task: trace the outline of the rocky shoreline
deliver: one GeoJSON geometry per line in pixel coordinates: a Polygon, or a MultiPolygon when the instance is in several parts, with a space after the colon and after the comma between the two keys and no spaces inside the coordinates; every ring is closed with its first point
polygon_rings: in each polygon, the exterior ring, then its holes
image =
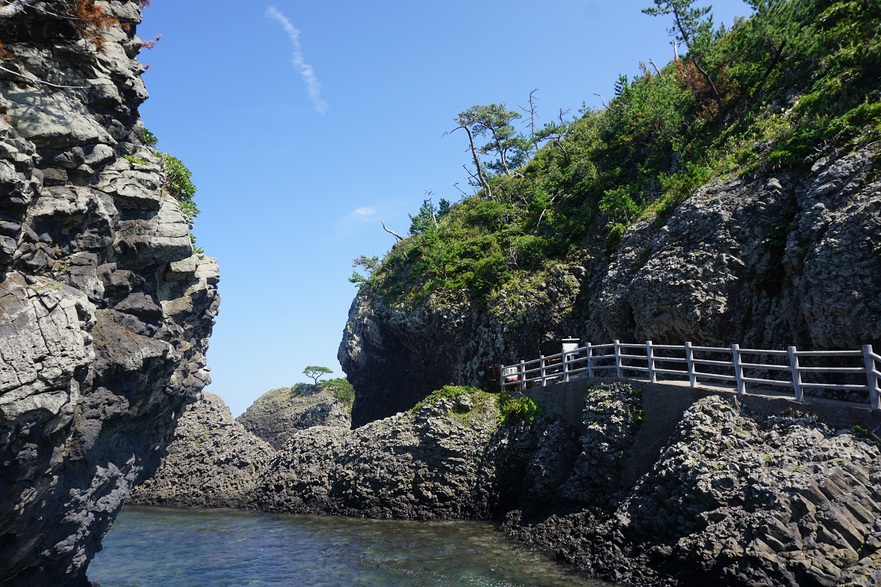
{"type": "MultiPolygon", "coordinates": [[[[296,431],[250,480],[254,484],[239,507],[271,512],[323,514],[408,519],[496,519],[513,539],[556,553],[559,558],[594,576],[630,585],[823,585],[872,586],[881,582],[881,453],[873,436],[860,428],[835,430],[812,415],[796,412],[768,416],[752,413],[729,398],[709,395],[686,410],[648,471],[633,481],[624,473],[639,431],[651,415],[641,412],[643,398],[638,384],[613,383],[594,386],[586,392],[583,435],[562,420],[543,417],[533,423],[503,423],[496,395],[472,390],[434,394],[412,410],[351,430],[344,426],[316,426],[296,431]]],[[[179,484],[197,486],[202,478],[222,475],[222,467],[190,478],[184,465],[170,472],[179,484]]],[[[204,496],[195,491],[186,507],[211,507],[204,496]]],[[[202,422],[217,406],[209,402],[201,402],[202,422]]],[[[147,483],[136,491],[141,503],[149,492],[147,483]]],[[[201,462],[211,462],[203,442],[201,462]]]]}

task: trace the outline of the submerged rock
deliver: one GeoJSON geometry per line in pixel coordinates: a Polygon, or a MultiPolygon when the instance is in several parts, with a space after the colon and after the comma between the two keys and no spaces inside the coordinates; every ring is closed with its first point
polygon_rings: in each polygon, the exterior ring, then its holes
{"type": "Polygon", "coordinates": [[[249,432],[233,419],[229,409],[220,397],[204,391],[196,402],[187,407],[180,419],[168,451],[155,475],[135,488],[128,502],[137,505],[155,505],[194,508],[233,508],[242,506],[249,501],[259,473],[274,454],[272,447],[249,432]]]}

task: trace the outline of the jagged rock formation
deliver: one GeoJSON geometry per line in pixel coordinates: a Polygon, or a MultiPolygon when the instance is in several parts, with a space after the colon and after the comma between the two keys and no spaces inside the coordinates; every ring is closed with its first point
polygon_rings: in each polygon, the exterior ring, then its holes
{"type": "Polygon", "coordinates": [[[68,14],[68,4],[34,0],[0,15],[4,70],[0,74],[0,464],[0,576],[10,585],[86,585],[85,568],[133,485],[154,470],[182,409],[208,381],[205,354],[219,300],[216,290],[218,272],[215,260],[195,255],[186,224],[175,199],[163,193],[160,160],[142,144],[138,107],[147,96],[136,56],[141,45],[134,32],[140,16],[137,0],[102,2],[107,28],[89,28],[68,14]]]}
{"type": "Polygon", "coordinates": [[[797,413],[763,416],[746,412],[731,400],[715,396],[700,398],[683,415],[647,473],[634,480],[627,477],[643,418],[641,394],[628,384],[594,386],[586,392],[583,416],[586,430],[580,437],[565,422],[542,419],[532,425],[500,425],[496,399],[485,393],[447,398],[431,397],[415,409],[350,430],[318,427],[296,433],[263,473],[252,506],[274,512],[322,513],[389,518],[491,518],[506,515],[505,527],[515,538],[557,552],[559,557],[594,575],[632,585],[822,585],[875,586],[881,579],[881,450],[851,430],[833,430],[813,417],[797,413]]]}
{"type": "Polygon", "coordinates": [[[300,384],[292,388],[280,388],[269,391],[256,400],[237,420],[246,430],[270,444],[276,450],[280,450],[291,436],[298,431],[315,426],[343,427],[349,428],[351,424],[351,416],[348,408],[324,390],[309,384],[300,384]]]}
{"type": "Polygon", "coordinates": [[[594,342],[653,340],[659,343],[728,345],[735,342],[754,348],[784,348],[792,343],[806,349],[858,348],[868,342],[881,349],[881,182],[877,177],[878,145],[843,156],[830,155],[817,161],[810,171],[782,170],[759,178],[718,180],[700,189],[667,219],[644,220],[629,229],[616,250],[609,254],[599,248],[588,256],[559,263],[539,280],[526,278],[502,291],[489,307],[472,303],[463,296],[458,299],[429,297],[414,307],[389,299],[385,292],[363,288],[352,304],[337,358],[357,392],[352,421],[356,426],[409,408],[433,390],[447,383],[493,386],[497,365],[560,351],[559,338],[573,335],[594,342]]]}
{"type": "Polygon", "coordinates": [[[220,397],[204,391],[195,403],[188,406],[179,421],[172,441],[157,473],[135,488],[128,502],[132,504],[196,508],[241,507],[249,501],[259,473],[274,454],[272,447],[246,430],[242,425],[234,420],[229,409],[220,397]]]}
{"type": "MultiPolygon", "coordinates": [[[[848,432],[835,432],[813,418],[796,414],[762,417],[742,413],[727,400],[712,395],[697,402],[685,414],[651,471],[606,508],[582,500],[578,509],[568,514],[552,515],[530,523],[517,511],[510,513],[506,527],[518,539],[556,551],[559,556],[592,573],[636,585],[823,585],[874,586],[881,582],[881,485],[881,450],[848,432]]],[[[603,450],[594,439],[583,443],[584,452],[603,450]]]]}
{"type": "Polygon", "coordinates": [[[500,414],[495,396],[484,393],[449,398],[431,398],[417,409],[366,425],[353,431],[339,427],[314,427],[295,433],[269,464],[254,494],[253,506],[265,511],[300,513],[323,513],[381,518],[429,519],[481,519],[500,513],[510,500],[518,495],[527,461],[536,440],[530,427],[499,427],[500,414]]]}

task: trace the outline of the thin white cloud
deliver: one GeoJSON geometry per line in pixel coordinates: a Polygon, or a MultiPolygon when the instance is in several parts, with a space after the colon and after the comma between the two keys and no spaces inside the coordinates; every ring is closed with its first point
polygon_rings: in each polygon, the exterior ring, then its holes
{"type": "Polygon", "coordinates": [[[341,217],[337,220],[336,225],[330,240],[335,242],[351,237],[356,234],[360,234],[363,229],[362,226],[375,222],[378,227],[378,218],[379,212],[376,208],[364,206],[356,209],[341,217]]]}
{"type": "Polygon", "coordinates": [[[299,38],[300,32],[284,14],[274,6],[270,5],[266,12],[267,17],[279,23],[288,35],[291,41],[293,48],[292,64],[299,73],[305,82],[308,95],[318,113],[324,113],[327,108],[327,104],[320,96],[321,85],[315,74],[313,67],[305,61],[299,38]]]}
{"type": "Polygon", "coordinates": [[[350,213],[346,218],[348,220],[363,223],[371,222],[375,220],[378,211],[374,208],[368,207],[361,207],[350,213]]]}

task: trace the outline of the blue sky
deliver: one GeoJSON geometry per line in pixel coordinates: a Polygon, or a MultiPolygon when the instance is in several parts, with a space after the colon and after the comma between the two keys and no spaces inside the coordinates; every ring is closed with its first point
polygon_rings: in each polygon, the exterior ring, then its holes
{"type": "MultiPolygon", "coordinates": [[[[356,289],[349,281],[352,259],[362,254],[382,256],[395,241],[379,223],[403,234],[429,190],[453,202],[461,198],[456,186],[470,192],[463,165],[469,161],[465,135],[450,132],[454,115],[474,104],[504,102],[511,109],[527,105],[530,91],[537,89],[539,121],[555,119],[561,108],[576,116],[580,107],[601,107],[599,93],[610,99],[618,74],[636,75],[640,61],[664,64],[673,57],[666,19],[640,13],[650,0],[445,1],[440,2],[324,0],[320,2],[274,0],[269,3],[216,0],[153,0],[137,33],[143,39],[161,38],[153,49],[141,52],[150,99],[140,108],[145,125],[159,138],[158,148],[182,159],[192,169],[200,212],[195,228],[199,246],[220,262],[222,304],[208,355],[213,381],[208,389],[224,398],[236,416],[267,390],[309,380],[301,373],[306,365],[326,365],[343,376],[335,355],[356,289]]],[[[742,0],[713,1],[714,21],[728,23],[750,11],[742,0]]]]}

